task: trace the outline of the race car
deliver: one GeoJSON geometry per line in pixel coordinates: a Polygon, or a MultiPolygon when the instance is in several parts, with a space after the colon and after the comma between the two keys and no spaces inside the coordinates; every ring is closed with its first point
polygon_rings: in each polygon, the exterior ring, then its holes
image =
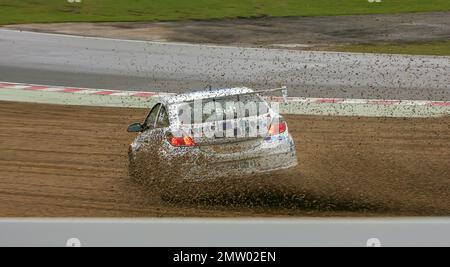
{"type": "Polygon", "coordinates": [[[257,91],[244,87],[238,88],[214,89],[198,91],[163,97],[151,109],[143,123],[134,123],[128,126],[128,132],[140,133],[129,147],[129,168],[131,177],[151,177],[159,181],[170,181],[174,183],[185,181],[201,181],[215,179],[225,179],[247,175],[266,173],[297,166],[297,159],[295,146],[287,124],[283,117],[268,104],[262,95],[269,92],[282,91],[283,97],[287,99],[287,91],[286,87],[262,91],[257,91]]]}

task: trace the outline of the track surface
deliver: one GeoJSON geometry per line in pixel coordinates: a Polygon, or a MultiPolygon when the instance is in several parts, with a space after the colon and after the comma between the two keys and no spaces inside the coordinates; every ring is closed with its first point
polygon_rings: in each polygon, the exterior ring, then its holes
{"type": "Polygon", "coordinates": [[[387,119],[379,118],[286,116],[298,148],[300,165],[282,177],[275,177],[283,184],[293,190],[265,189],[255,193],[240,201],[224,199],[213,204],[205,203],[166,203],[161,201],[158,196],[141,186],[130,182],[127,175],[127,145],[134,138],[124,130],[129,122],[141,120],[147,111],[139,109],[83,107],[0,102],[0,217],[133,217],[188,216],[234,217],[241,216],[385,216],[416,215],[450,215],[450,119],[387,119]]]}
{"type": "Polygon", "coordinates": [[[180,44],[168,44],[78,37],[0,30],[0,80],[18,82],[68,86],[134,90],[145,90],[169,92],[180,92],[195,88],[233,86],[245,85],[263,88],[284,85],[291,86],[293,96],[314,97],[324,97],[427,100],[450,100],[450,57],[422,57],[291,51],[285,50],[203,46],[180,44]]]}

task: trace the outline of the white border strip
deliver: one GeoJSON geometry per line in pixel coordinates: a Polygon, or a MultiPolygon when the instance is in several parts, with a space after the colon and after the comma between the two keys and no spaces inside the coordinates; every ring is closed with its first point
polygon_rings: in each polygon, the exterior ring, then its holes
{"type": "Polygon", "coordinates": [[[211,247],[288,247],[313,246],[450,246],[450,222],[447,217],[437,218],[419,218],[339,218],[275,219],[271,218],[241,219],[189,219],[98,219],[12,219],[0,220],[0,236],[5,237],[0,240],[0,246],[89,246],[116,246],[211,247]]]}

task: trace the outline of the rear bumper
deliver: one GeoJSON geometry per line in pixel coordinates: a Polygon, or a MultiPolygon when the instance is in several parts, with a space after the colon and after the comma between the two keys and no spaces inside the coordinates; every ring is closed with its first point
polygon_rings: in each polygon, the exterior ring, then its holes
{"type": "Polygon", "coordinates": [[[233,177],[233,178],[257,174],[270,174],[270,172],[286,169],[296,166],[298,163],[295,146],[294,146],[293,142],[287,142],[278,146],[265,149],[259,156],[251,157],[239,160],[223,161],[212,161],[205,164],[186,166],[185,170],[182,175],[182,180],[195,180],[195,181],[220,179],[224,178],[233,177]]]}

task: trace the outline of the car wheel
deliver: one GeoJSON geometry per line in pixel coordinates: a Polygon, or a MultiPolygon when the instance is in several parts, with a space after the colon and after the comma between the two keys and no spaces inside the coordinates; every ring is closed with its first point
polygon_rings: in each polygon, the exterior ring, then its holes
{"type": "Polygon", "coordinates": [[[128,166],[128,170],[129,178],[133,181],[135,182],[140,180],[139,172],[136,168],[136,166],[134,160],[131,160],[130,158],[128,166]]]}
{"type": "Polygon", "coordinates": [[[152,169],[151,165],[149,165],[147,161],[143,160],[142,159],[139,154],[134,157],[129,156],[128,170],[129,178],[135,183],[140,184],[144,186],[153,187],[158,184],[158,178],[152,169]]]}

